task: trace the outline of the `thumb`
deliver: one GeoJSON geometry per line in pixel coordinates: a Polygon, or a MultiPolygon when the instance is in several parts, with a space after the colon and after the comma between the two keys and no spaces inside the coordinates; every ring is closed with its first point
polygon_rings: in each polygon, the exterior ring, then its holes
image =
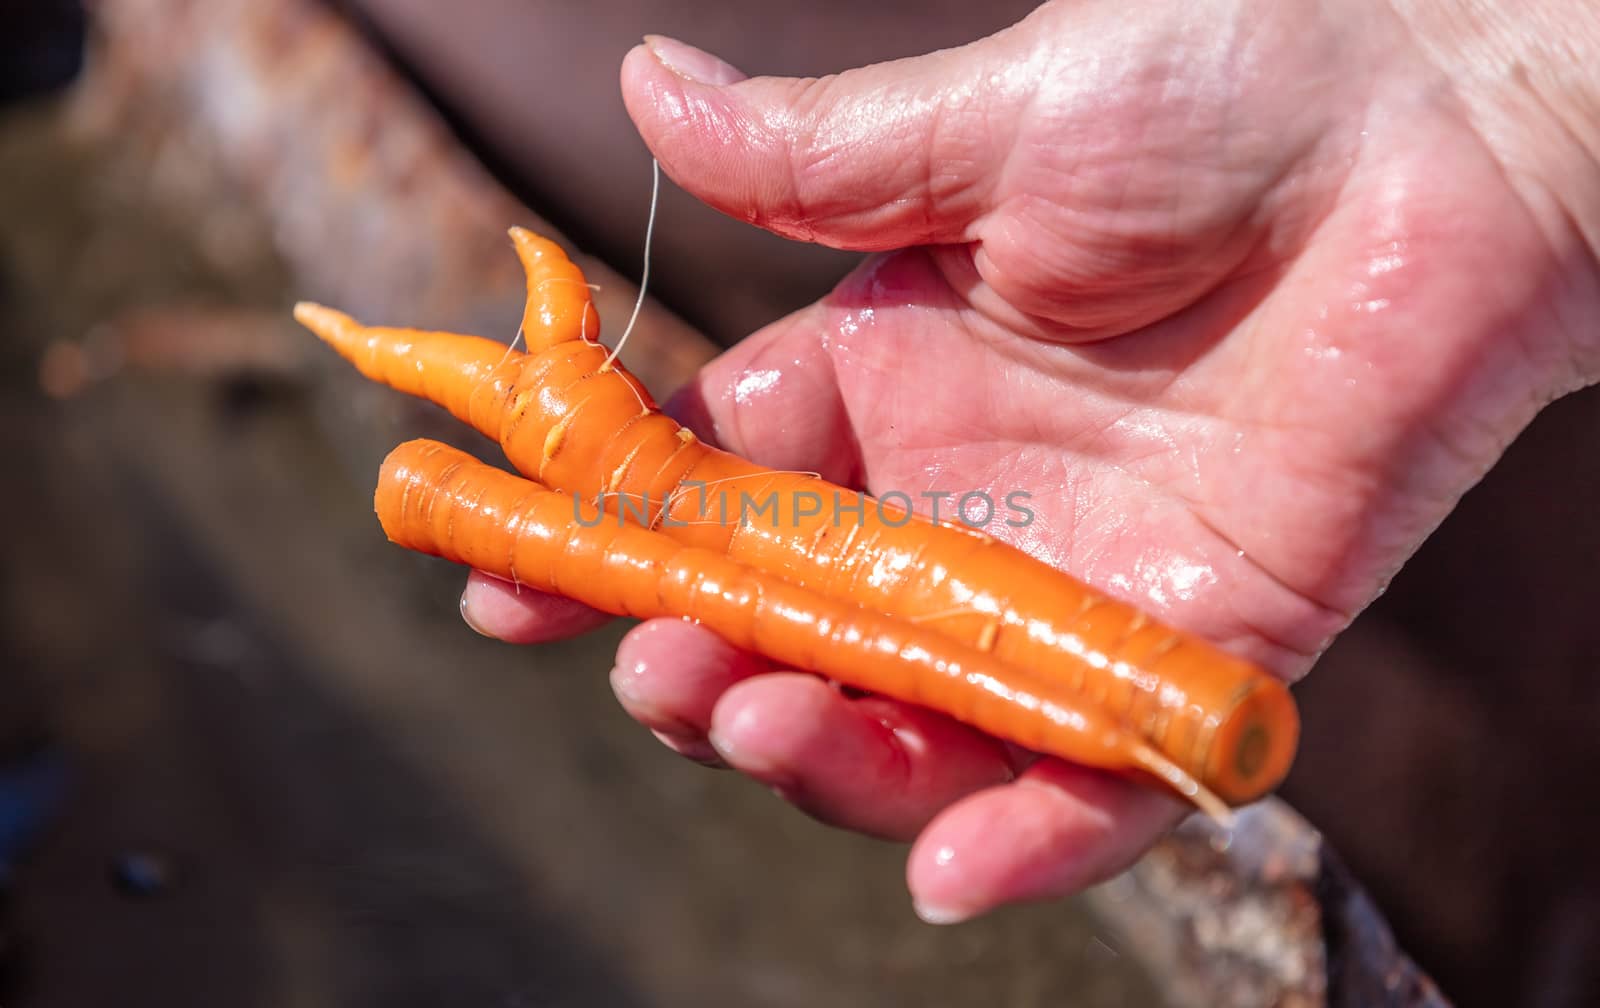
{"type": "Polygon", "coordinates": [[[857,69],[825,78],[748,77],[716,57],[673,39],[652,35],[628,54],[622,68],[623,99],[643,138],[676,183],[719,210],[785,236],[848,249],[869,251],[967,240],[966,230],[986,208],[994,163],[1003,157],[1010,138],[994,134],[1017,117],[1004,115],[1005,107],[1021,108],[1030,84],[1014,51],[1022,42],[1004,32],[963,47],[857,69]]]}

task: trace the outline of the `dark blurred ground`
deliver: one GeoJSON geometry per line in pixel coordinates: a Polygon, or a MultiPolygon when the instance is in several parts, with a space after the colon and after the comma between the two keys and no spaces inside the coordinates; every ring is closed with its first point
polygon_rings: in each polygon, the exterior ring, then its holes
{"type": "MultiPolygon", "coordinates": [[[[295,282],[270,256],[229,271],[193,242],[200,218],[157,211],[113,164],[117,151],[79,149],[60,140],[55,106],[29,105],[0,118],[0,422],[10,467],[0,508],[7,535],[0,590],[0,760],[57,747],[71,771],[66,806],[18,873],[3,919],[1,1006],[160,1005],[1151,1004],[1152,989],[1076,904],[1019,910],[949,931],[920,926],[906,907],[898,849],[817,827],[742,781],[674,762],[616,711],[603,680],[615,631],[559,648],[511,649],[474,638],[453,615],[458,575],[383,547],[366,503],[375,444],[400,439],[402,426],[340,438],[337,403],[349,388],[287,362],[286,373],[122,374],[65,404],[39,391],[40,350],[132,311],[203,302],[279,318],[295,282]]],[[[1552,407],[1301,687],[1307,744],[1286,792],[1333,839],[1397,925],[1401,939],[1461,1005],[1577,1006],[1600,1001],[1600,886],[1592,853],[1600,841],[1592,778],[1600,768],[1593,561],[1600,552],[1600,397],[1586,393],[1552,407]]],[[[843,265],[826,255],[732,306],[712,327],[724,335],[805,296],[843,265]]],[[[630,210],[590,225],[591,241],[637,229],[630,210]]],[[[678,226],[703,248],[721,231],[678,226]]],[[[622,50],[594,37],[569,58],[592,51],[622,50]]],[[[879,38],[914,52],[919,39],[879,38]]]]}
{"type": "Polygon", "coordinates": [[[6,36],[0,52],[0,104],[46,93],[64,86],[78,74],[82,66],[84,49],[82,41],[86,25],[86,15],[81,5],[73,0],[0,0],[0,24],[6,36]]]}

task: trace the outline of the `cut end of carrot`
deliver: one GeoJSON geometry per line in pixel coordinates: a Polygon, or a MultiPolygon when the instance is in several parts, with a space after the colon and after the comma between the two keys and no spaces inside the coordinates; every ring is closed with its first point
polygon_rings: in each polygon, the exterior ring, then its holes
{"type": "Polygon", "coordinates": [[[1298,747],[1299,721],[1297,709],[1289,689],[1279,680],[1263,675],[1255,679],[1248,690],[1226,714],[1211,741],[1204,771],[1204,781],[1227,801],[1237,805],[1260,799],[1277,787],[1288,773],[1298,747]]]}

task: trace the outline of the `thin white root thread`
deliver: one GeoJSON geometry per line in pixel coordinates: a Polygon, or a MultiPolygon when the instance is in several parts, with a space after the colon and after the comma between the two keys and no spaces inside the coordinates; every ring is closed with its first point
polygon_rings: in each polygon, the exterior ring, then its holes
{"type": "Polygon", "coordinates": [[[1180,795],[1223,828],[1232,828],[1234,816],[1230,808],[1216,795],[1204,787],[1194,778],[1177,765],[1147,745],[1137,744],[1131,748],[1131,755],[1137,765],[1166,782],[1180,795]]]}
{"type": "Polygon", "coordinates": [[[513,339],[507,346],[505,353],[498,364],[502,367],[510,358],[512,353],[516,351],[519,343],[523,342],[524,338],[524,332],[523,328],[520,324],[513,339]]]}
{"type": "Polygon", "coordinates": [[[642,309],[648,285],[651,261],[651,248],[658,205],[660,184],[660,169],[658,160],[652,159],[652,192],[644,248],[643,262],[638,293],[632,313],[621,337],[601,367],[601,371],[608,370],[620,354],[633,330],[642,309]]]}

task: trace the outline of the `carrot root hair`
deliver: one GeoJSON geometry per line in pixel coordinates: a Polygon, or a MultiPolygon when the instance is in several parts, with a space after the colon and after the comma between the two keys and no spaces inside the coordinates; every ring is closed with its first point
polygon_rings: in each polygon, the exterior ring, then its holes
{"type": "Polygon", "coordinates": [[[1129,756],[1138,767],[1160,779],[1179,795],[1186,799],[1200,811],[1223,828],[1231,828],[1234,816],[1227,804],[1174,762],[1144,743],[1137,743],[1130,747],[1129,756]]]}

